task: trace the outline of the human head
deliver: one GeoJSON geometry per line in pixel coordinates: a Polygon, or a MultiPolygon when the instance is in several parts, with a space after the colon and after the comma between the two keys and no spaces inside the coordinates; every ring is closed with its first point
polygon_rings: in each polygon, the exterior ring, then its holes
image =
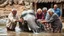
{"type": "Polygon", "coordinates": [[[37,9],[37,13],[40,14],[42,13],[42,9],[38,8],[40,9],[37,9]]]}
{"type": "Polygon", "coordinates": [[[45,14],[47,12],[47,8],[45,7],[42,9],[45,14]]]}
{"type": "Polygon", "coordinates": [[[54,13],[54,10],[51,8],[46,12],[48,12],[51,17],[54,13]]]}
{"type": "Polygon", "coordinates": [[[17,10],[16,9],[12,9],[12,14],[15,16],[17,14],[17,10]]]}
{"type": "Polygon", "coordinates": [[[58,7],[56,3],[54,6],[54,10],[55,9],[58,7]]]}

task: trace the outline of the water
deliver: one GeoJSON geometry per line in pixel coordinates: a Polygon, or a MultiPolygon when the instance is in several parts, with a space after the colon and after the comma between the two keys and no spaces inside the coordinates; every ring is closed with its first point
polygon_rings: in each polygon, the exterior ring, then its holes
{"type": "Polygon", "coordinates": [[[7,20],[7,18],[3,18],[5,19],[0,19],[0,24],[6,24],[7,20]]]}
{"type": "Polygon", "coordinates": [[[38,33],[34,33],[24,32],[20,32],[20,30],[17,25],[16,30],[15,32],[11,31],[7,31],[6,28],[6,26],[5,25],[1,25],[1,24],[5,24],[7,20],[5,19],[0,19],[0,24],[1,22],[0,27],[0,36],[64,36],[64,33],[48,33],[44,32],[38,33]]]}

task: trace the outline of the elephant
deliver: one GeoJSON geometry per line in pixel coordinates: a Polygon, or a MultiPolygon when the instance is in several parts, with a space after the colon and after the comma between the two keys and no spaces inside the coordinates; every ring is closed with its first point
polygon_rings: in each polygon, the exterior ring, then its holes
{"type": "Polygon", "coordinates": [[[21,14],[21,18],[23,18],[27,22],[27,25],[29,30],[31,29],[35,33],[35,32],[38,32],[38,33],[41,32],[42,30],[44,30],[44,26],[38,22],[37,21],[35,16],[35,14],[33,10],[27,10],[27,11],[22,12],[22,14],[21,14]],[[30,29],[29,29],[30,28],[30,29]]]}

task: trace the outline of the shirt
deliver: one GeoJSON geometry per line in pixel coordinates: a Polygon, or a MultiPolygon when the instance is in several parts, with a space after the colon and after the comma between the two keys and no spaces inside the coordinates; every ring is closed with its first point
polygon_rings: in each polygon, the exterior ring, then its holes
{"type": "Polygon", "coordinates": [[[17,15],[15,16],[14,17],[12,13],[11,12],[8,16],[8,20],[6,24],[6,27],[9,27],[10,29],[14,28],[13,25],[18,23],[14,22],[17,20],[18,20],[18,16],[17,15]]]}
{"type": "Polygon", "coordinates": [[[58,15],[54,13],[50,18],[49,20],[46,20],[51,23],[53,27],[57,27],[60,26],[58,27],[62,26],[62,24],[61,20],[60,20],[58,15]]]}
{"type": "Polygon", "coordinates": [[[38,14],[37,12],[36,17],[38,19],[42,19],[42,21],[45,17],[44,18],[44,13],[38,14]]]}
{"type": "Polygon", "coordinates": [[[62,14],[61,10],[58,8],[54,10],[55,9],[53,9],[56,14],[60,17],[62,14]]]}
{"type": "Polygon", "coordinates": [[[50,18],[50,16],[48,12],[47,11],[45,18],[45,20],[49,20],[50,18]]]}

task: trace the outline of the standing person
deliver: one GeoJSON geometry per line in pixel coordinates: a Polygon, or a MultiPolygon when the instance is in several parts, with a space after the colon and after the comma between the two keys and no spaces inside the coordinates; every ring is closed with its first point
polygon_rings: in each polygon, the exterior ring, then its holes
{"type": "Polygon", "coordinates": [[[16,23],[17,25],[18,19],[17,10],[16,9],[12,9],[12,11],[8,16],[8,20],[6,25],[7,29],[7,30],[11,31],[15,31],[16,23]]]}
{"type": "Polygon", "coordinates": [[[56,13],[55,14],[53,9],[49,9],[48,12],[50,16],[50,19],[45,21],[51,23],[51,26],[53,30],[53,33],[55,33],[59,32],[60,33],[62,29],[62,24],[61,20],[60,20],[58,15],[56,13]]]}
{"type": "Polygon", "coordinates": [[[61,17],[62,13],[60,9],[58,8],[57,4],[55,4],[53,10],[54,8],[54,12],[60,17],[61,17]]]}

